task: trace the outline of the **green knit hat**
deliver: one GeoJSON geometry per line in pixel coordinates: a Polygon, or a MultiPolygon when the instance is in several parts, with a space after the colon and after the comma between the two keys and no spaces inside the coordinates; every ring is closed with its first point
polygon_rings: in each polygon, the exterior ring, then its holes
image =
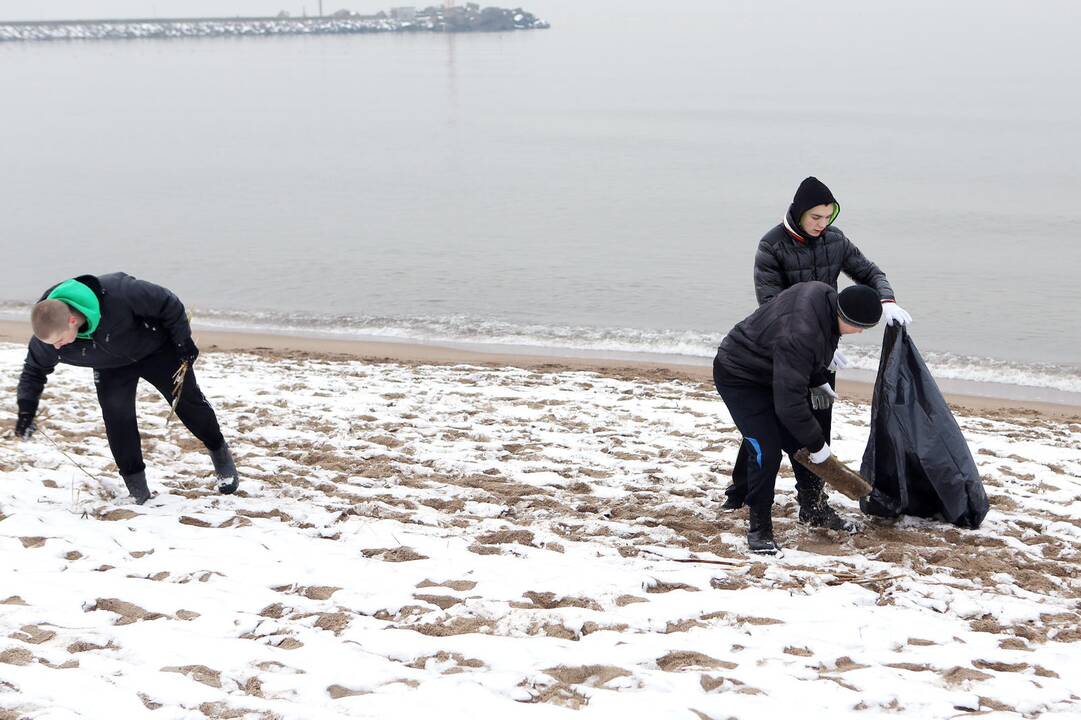
{"type": "Polygon", "coordinates": [[[90,339],[100,323],[101,314],[100,309],[100,301],[91,288],[75,279],[70,279],[61,283],[48,294],[47,299],[55,299],[63,302],[86,318],[86,331],[77,333],[77,339],[90,339]]]}

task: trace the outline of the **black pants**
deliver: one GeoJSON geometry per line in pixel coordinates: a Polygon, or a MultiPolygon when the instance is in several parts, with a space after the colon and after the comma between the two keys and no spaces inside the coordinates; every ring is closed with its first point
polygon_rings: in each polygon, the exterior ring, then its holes
{"type": "Polygon", "coordinates": [[[776,477],[780,467],[782,451],[788,453],[790,457],[800,448],[799,442],[786,430],[776,415],[772,391],[768,388],[748,385],[731,385],[718,382],[717,388],[736,425],[744,437],[743,446],[748,447],[748,457],[745,462],[746,504],[754,511],[767,511],[773,504],[776,477]]]}
{"type": "MultiPolygon", "coordinates": [[[[725,490],[727,497],[745,503],[748,492],[747,473],[747,463],[753,449],[746,441],[740,446],[732,474],[732,484],[725,490]]],[[[797,488],[811,488],[817,486],[821,481],[807,468],[793,459],[792,464],[797,488]]],[[[822,428],[828,445],[830,439],[831,431],[832,407],[820,410],[812,409],[812,413],[822,428]]],[[[831,387],[836,388],[836,373],[829,373],[829,383],[831,387]]],[[[810,400],[808,396],[808,405],[810,400]]]]}
{"type": "MultiPolygon", "coordinates": [[[[136,414],[136,390],[140,378],[149,381],[162,395],[168,404],[172,404],[173,376],[181,361],[172,347],[167,347],[133,364],[116,368],[97,369],[94,373],[95,384],[110,447],[120,474],[126,476],[145,470],[136,414]]],[[[175,413],[182,423],[212,452],[222,447],[224,441],[215,413],[198,386],[193,369],[189,368],[175,413]]]]}

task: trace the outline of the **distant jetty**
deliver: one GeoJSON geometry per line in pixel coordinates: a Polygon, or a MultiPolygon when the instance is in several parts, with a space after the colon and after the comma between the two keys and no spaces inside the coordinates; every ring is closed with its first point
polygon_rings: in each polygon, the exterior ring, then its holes
{"type": "Polygon", "coordinates": [[[247,37],[265,36],[425,32],[461,33],[466,32],[502,32],[518,30],[547,29],[550,24],[521,9],[506,9],[469,3],[463,7],[430,7],[420,10],[410,7],[401,7],[373,15],[364,16],[344,11],[325,16],[309,17],[291,17],[285,14],[273,17],[142,19],[0,22],[0,42],[78,40],[104,40],[172,38],[247,37]]]}

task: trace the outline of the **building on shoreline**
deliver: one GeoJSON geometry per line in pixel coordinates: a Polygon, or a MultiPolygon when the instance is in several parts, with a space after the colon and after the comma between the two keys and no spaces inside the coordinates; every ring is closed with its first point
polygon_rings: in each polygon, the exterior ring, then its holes
{"type": "Polygon", "coordinates": [[[399,7],[391,8],[389,12],[391,18],[403,22],[412,22],[416,20],[417,14],[416,8],[413,6],[405,6],[403,7],[399,7]]]}

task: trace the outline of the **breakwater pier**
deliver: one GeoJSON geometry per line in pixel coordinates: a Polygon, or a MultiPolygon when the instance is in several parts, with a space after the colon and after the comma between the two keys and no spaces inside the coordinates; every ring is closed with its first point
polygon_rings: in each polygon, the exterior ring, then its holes
{"type": "Polygon", "coordinates": [[[285,14],[268,17],[76,20],[0,22],[0,42],[23,42],[77,40],[111,40],[160,38],[251,37],[263,36],[427,32],[500,32],[549,28],[548,23],[519,8],[481,7],[473,2],[461,7],[395,8],[389,11],[367,16],[341,11],[331,15],[311,17],[291,17],[285,14]]]}

